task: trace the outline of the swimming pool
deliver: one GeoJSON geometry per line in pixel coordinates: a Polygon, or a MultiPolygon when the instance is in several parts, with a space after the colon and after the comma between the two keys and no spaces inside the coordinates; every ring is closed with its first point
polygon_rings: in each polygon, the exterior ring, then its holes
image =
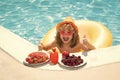
{"type": "Polygon", "coordinates": [[[1,25],[10,30],[16,34],[35,44],[37,44],[37,40],[41,39],[43,38],[45,33],[63,19],[68,16],[70,16],[74,18],[75,19],[85,19],[97,21],[102,23],[108,27],[112,33],[113,35],[113,46],[116,45],[120,44],[120,33],[119,35],[120,27],[119,29],[120,21],[120,1],[118,0],[78,0],[51,0],[53,1],[47,0],[0,0],[0,25],[1,25]]]}

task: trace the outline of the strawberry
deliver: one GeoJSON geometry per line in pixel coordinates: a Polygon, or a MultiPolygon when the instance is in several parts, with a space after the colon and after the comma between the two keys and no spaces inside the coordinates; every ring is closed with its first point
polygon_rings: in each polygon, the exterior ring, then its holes
{"type": "Polygon", "coordinates": [[[50,59],[51,63],[56,64],[58,63],[58,53],[57,52],[54,52],[50,53],[50,59]]]}
{"type": "Polygon", "coordinates": [[[33,62],[33,60],[31,59],[27,62],[30,64],[34,63],[33,62]]]}
{"type": "Polygon", "coordinates": [[[27,63],[28,62],[30,61],[30,58],[27,58],[25,59],[27,63]]]}
{"type": "Polygon", "coordinates": [[[31,53],[30,53],[26,59],[25,58],[26,62],[28,62],[30,64],[35,64],[43,62],[45,62],[48,58],[47,54],[43,52],[33,52],[31,53]]]}
{"type": "Polygon", "coordinates": [[[52,48],[52,51],[55,52],[56,50],[56,48],[52,48]]]}
{"type": "Polygon", "coordinates": [[[62,57],[65,58],[69,56],[69,52],[67,51],[63,51],[62,53],[62,57]]]}

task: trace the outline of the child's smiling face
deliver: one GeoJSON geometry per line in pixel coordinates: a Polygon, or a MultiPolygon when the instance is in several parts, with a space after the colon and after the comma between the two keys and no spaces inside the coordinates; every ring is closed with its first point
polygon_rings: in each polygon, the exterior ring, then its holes
{"type": "Polygon", "coordinates": [[[59,47],[63,47],[64,43],[66,46],[72,47],[71,48],[75,46],[76,46],[76,45],[79,41],[78,27],[73,23],[75,22],[66,21],[65,21],[58,23],[56,26],[56,32],[57,30],[55,38],[56,42],[57,43],[59,47]]]}
{"type": "Polygon", "coordinates": [[[67,44],[68,43],[72,40],[73,35],[73,31],[67,30],[62,30],[64,31],[60,31],[60,37],[62,41],[62,42],[67,44]]]}
{"type": "Polygon", "coordinates": [[[60,27],[59,31],[60,35],[60,37],[63,43],[69,43],[72,39],[74,31],[74,30],[71,24],[64,24],[60,27]]]}

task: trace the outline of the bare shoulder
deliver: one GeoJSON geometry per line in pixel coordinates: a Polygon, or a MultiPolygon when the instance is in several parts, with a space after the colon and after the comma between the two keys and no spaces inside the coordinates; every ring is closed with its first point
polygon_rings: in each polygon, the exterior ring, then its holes
{"type": "Polygon", "coordinates": [[[55,40],[49,44],[48,45],[52,47],[55,47],[57,45],[55,40]]]}
{"type": "Polygon", "coordinates": [[[85,50],[86,48],[83,42],[83,40],[80,40],[77,45],[77,48],[85,50]]]}
{"type": "Polygon", "coordinates": [[[81,47],[82,49],[82,44],[80,40],[76,45],[75,47],[80,49],[81,47]]]}

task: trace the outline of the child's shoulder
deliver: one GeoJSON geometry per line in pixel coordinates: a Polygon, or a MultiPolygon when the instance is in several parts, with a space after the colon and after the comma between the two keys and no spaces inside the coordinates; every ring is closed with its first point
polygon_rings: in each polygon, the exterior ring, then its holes
{"type": "Polygon", "coordinates": [[[55,40],[51,42],[51,45],[56,46],[57,46],[57,41],[55,40]]]}

